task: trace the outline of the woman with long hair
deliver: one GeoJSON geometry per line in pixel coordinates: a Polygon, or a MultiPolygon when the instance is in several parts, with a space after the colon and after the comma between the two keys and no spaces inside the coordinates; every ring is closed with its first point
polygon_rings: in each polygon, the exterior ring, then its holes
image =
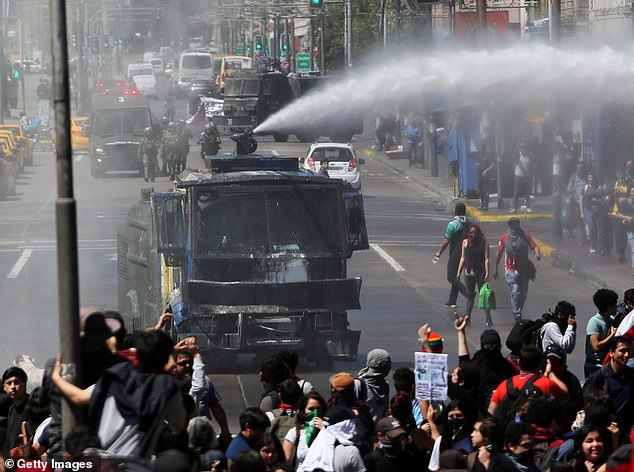
{"type": "MultiPolygon", "coordinates": [[[[479,291],[484,283],[488,281],[489,275],[489,248],[484,234],[478,224],[471,224],[468,229],[467,237],[462,243],[462,253],[458,268],[457,277],[459,282],[461,274],[464,270],[467,299],[466,313],[470,318],[472,312],[476,295],[479,291]]],[[[486,320],[486,326],[489,327],[493,325],[490,310],[485,310],[486,320]]]]}
{"type": "Polygon", "coordinates": [[[577,431],[574,440],[574,448],[575,454],[573,462],[575,472],[601,472],[605,471],[608,454],[604,436],[605,432],[596,426],[590,425],[586,425],[577,431]]]}
{"type": "Polygon", "coordinates": [[[310,446],[319,432],[324,427],[322,419],[327,408],[326,402],[322,396],[318,393],[313,391],[303,396],[298,405],[298,411],[296,418],[295,427],[289,430],[283,442],[283,448],[287,464],[294,471],[304,460],[310,446]]]}

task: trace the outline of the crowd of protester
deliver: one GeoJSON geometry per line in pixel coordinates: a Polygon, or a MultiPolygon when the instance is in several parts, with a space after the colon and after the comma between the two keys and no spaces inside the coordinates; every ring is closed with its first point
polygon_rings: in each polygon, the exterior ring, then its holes
{"type": "MultiPolygon", "coordinates": [[[[5,393],[0,402],[0,450],[7,470],[35,470],[34,461],[49,461],[37,470],[54,470],[59,461],[88,461],[95,470],[216,471],[484,471],[533,472],[630,470],[634,415],[634,368],[630,365],[634,327],[634,288],[627,291],[621,304],[615,291],[600,289],[592,297],[598,313],[589,320],[585,332],[585,360],[583,381],[567,368],[567,358],[576,348],[577,327],[574,306],[561,300],[553,313],[546,313],[531,334],[515,344],[506,339],[512,355],[504,356],[501,334],[489,327],[480,334],[480,349],[470,354],[467,341],[469,315],[455,315],[458,361],[448,377],[448,402],[432,402],[416,397],[416,373],[408,367],[393,368],[388,351],[376,348],[367,353],[366,365],[358,373],[338,372],[329,378],[329,391],[318,392],[310,381],[295,374],[299,359],[296,351],[277,351],[262,361],[259,376],[263,388],[259,404],[247,408],[239,415],[239,431],[231,433],[220,395],[207,372],[197,340],[190,337],[175,343],[163,328],[170,314],[165,312],[154,328],[129,334],[118,312],[89,309],[81,310],[80,383],[66,377],[60,356],[48,362],[41,386],[27,393],[27,373],[19,367],[10,367],[1,375],[5,393]],[[81,424],[63,437],[61,426],[62,396],[81,414],[81,424]]],[[[424,353],[443,353],[443,338],[425,324],[417,331],[424,353]]]]}
{"type": "Polygon", "coordinates": [[[568,182],[567,189],[568,198],[564,204],[562,223],[571,238],[577,231],[579,243],[589,246],[590,253],[598,252],[602,255],[610,255],[614,249],[620,263],[626,262],[626,247],[629,240],[632,267],[634,272],[634,228],[633,224],[634,208],[634,161],[626,161],[625,168],[617,170],[614,178],[606,178],[600,181],[595,173],[588,171],[583,163],[578,163],[568,182]]]}

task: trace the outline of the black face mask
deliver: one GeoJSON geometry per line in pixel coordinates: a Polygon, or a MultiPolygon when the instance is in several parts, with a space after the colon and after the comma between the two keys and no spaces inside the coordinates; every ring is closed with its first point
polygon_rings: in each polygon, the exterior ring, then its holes
{"type": "Polygon", "coordinates": [[[404,449],[404,445],[405,445],[403,441],[399,441],[395,442],[380,442],[379,447],[383,453],[387,457],[392,458],[396,457],[402,453],[404,449]]]}
{"type": "Polygon", "coordinates": [[[452,438],[455,438],[460,432],[464,426],[465,422],[464,419],[449,419],[451,420],[447,420],[447,425],[449,428],[452,434],[452,438]]]}

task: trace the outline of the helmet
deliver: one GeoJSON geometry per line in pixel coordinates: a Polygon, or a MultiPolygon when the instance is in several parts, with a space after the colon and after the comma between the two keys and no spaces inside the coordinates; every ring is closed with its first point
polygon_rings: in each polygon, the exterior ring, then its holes
{"type": "Polygon", "coordinates": [[[205,129],[204,127],[205,132],[209,131],[216,130],[216,126],[215,124],[210,122],[211,123],[206,124],[205,129]]]}
{"type": "Polygon", "coordinates": [[[163,116],[161,119],[161,124],[163,125],[167,125],[169,124],[169,120],[167,116],[163,116]]]}
{"type": "Polygon", "coordinates": [[[147,127],[144,129],[144,133],[146,137],[151,137],[153,135],[153,131],[151,127],[147,127]]]}

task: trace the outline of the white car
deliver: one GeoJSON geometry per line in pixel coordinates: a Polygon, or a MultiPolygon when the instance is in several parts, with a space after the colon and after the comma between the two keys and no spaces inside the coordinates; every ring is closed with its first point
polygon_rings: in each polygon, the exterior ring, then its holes
{"type": "Polygon", "coordinates": [[[153,75],[136,75],[133,80],[136,87],[140,92],[146,96],[151,97],[158,97],[157,84],[156,77],[153,75]]]}
{"type": "Polygon", "coordinates": [[[354,189],[359,189],[361,186],[361,176],[359,166],[364,164],[364,160],[358,158],[356,152],[350,143],[332,143],[334,142],[322,143],[320,142],[312,144],[306,157],[300,159],[300,167],[316,174],[319,172],[322,161],[328,160],[328,174],[330,178],[340,179],[349,184],[354,189]]]}

